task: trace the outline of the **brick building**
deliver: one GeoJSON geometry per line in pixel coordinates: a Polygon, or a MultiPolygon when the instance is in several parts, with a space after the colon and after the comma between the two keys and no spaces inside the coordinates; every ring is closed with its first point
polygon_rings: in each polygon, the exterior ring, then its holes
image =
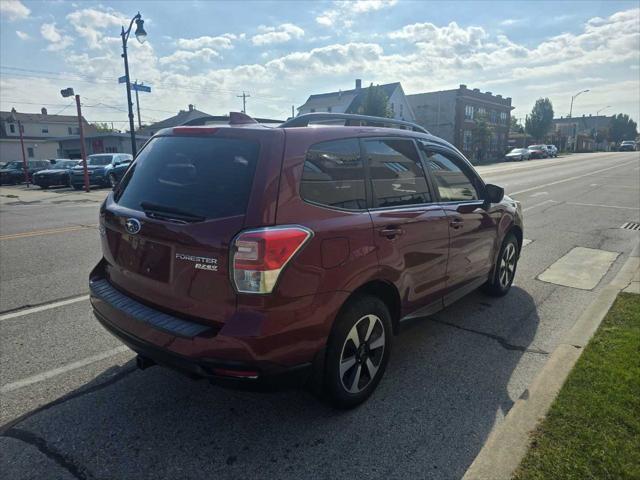
{"type": "Polygon", "coordinates": [[[511,97],[503,98],[500,94],[495,95],[490,92],[482,92],[478,89],[468,89],[465,84],[456,89],[439,91],[408,95],[407,98],[413,110],[417,123],[423,126],[433,134],[447,140],[458,148],[470,159],[501,157],[507,149],[511,110],[515,107],[511,105],[511,97]],[[486,151],[482,151],[474,135],[476,128],[476,120],[479,115],[483,115],[488,123],[490,135],[486,143],[486,151]]]}

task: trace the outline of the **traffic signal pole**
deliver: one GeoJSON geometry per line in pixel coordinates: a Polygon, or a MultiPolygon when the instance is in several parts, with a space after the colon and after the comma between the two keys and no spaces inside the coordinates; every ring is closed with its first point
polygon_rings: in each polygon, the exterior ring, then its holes
{"type": "Polygon", "coordinates": [[[23,129],[20,121],[18,121],[18,126],[22,153],[23,165],[23,169],[25,180],[27,187],[28,189],[29,187],[29,177],[28,168],[25,151],[23,136],[23,129]]]}
{"type": "Polygon", "coordinates": [[[90,186],[86,155],[84,133],[83,128],[81,108],[80,99],[80,95],[75,95],[76,104],[77,108],[77,112],[79,127],[80,140],[81,154],[83,166],[84,184],[85,193],[90,191],[90,186]]]}

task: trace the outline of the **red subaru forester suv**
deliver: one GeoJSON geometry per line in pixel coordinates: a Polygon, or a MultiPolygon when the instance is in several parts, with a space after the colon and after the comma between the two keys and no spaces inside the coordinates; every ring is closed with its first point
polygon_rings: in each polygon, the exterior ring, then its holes
{"type": "Polygon", "coordinates": [[[393,338],[404,320],[433,314],[480,286],[492,295],[504,295],[512,284],[524,234],[520,204],[505,196],[501,187],[484,183],[464,156],[452,145],[407,122],[343,114],[312,114],[299,116],[275,128],[263,126],[243,114],[231,114],[229,125],[181,126],[159,132],[143,148],[123,178],[101,207],[99,228],[104,257],[90,274],[91,303],[99,322],[138,354],[138,366],[163,365],[222,384],[266,386],[300,383],[311,385],[338,407],[352,407],[364,401],[378,385],[389,359],[393,338]]]}

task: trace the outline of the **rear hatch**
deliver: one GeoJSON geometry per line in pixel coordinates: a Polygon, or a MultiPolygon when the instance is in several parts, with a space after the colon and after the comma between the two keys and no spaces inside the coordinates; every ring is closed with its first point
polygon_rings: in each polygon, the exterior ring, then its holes
{"type": "Polygon", "coordinates": [[[268,225],[275,220],[275,205],[282,153],[283,133],[280,129],[241,128],[176,127],[172,134],[157,136],[147,143],[117,188],[107,199],[101,214],[103,253],[107,262],[106,273],[113,286],[141,302],[179,316],[220,326],[236,310],[236,294],[230,281],[229,262],[229,246],[236,234],[244,228],[268,225]]]}

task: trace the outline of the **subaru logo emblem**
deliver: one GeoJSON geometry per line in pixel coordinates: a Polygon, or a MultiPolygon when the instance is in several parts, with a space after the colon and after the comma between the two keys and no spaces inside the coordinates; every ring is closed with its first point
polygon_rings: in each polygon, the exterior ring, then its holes
{"type": "Polygon", "coordinates": [[[133,235],[137,234],[140,230],[141,229],[141,225],[140,221],[134,218],[128,218],[125,223],[125,228],[128,233],[133,235]]]}

